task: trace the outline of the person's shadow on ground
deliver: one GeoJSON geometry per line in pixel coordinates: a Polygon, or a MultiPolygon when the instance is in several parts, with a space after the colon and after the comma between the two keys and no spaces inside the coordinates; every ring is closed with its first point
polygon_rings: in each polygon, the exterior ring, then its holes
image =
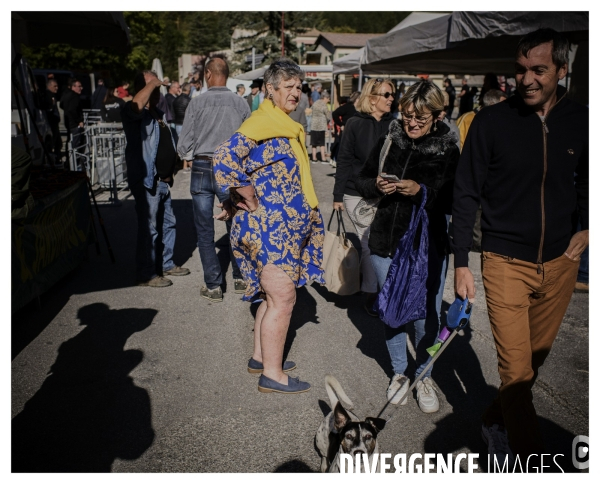
{"type": "MultiPolygon", "coordinates": [[[[479,454],[478,465],[483,472],[495,472],[491,465],[488,469],[488,450],[481,436],[482,415],[497,393],[497,387],[488,384],[483,375],[480,362],[471,344],[473,332],[470,326],[466,326],[461,334],[457,335],[434,366],[432,373],[432,378],[446,400],[452,407],[452,413],[436,422],[436,428],[425,440],[424,449],[426,453],[442,454],[446,458],[447,454],[458,451],[463,452],[467,451],[479,454]]],[[[570,456],[571,445],[574,435],[548,419],[538,417],[542,433],[545,437],[546,452],[556,456],[556,463],[566,472],[574,472],[570,456]],[[562,458],[556,454],[563,454],[562,458]]],[[[552,457],[548,457],[545,462],[551,468],[546,468],[543,472],[560,472],[553,461],[552,457]]],[[[445,315],[449,305],[444,302],[442,311],[445,315]]]]}
{"type": "Polygon", "coordinates": [[[129,374],[143,360],[143,352],[136,349],[124,350],[128,338],[135,333],[147,329],[158,311],[151,309],[132,309],[110,310],[106,304],[96,303],[81,308],[77,315],[84,330],[60,346],[58,356],[42,386],[12,421],[12,472],[110,472],[115,458],[131,460],[139,458],[150,446],[154,439],[151,416],[151,402],[147,391],[136,386],[129,374]]]}
{"type": "MultiPolygon", "coordinates": [[[[327,288],[318,284],[313,284],[313,288],[320,294],[323,299],[341,309],[346,309],[348,318],[361,334],[361,338],[357,344],[357,348],[366,356],[375,360],[388,376],[391,378],[394,374],[385,340],[384,324],[379,318],[368,315],[364,307],[364,296],[360,293],[349,296],[342,296],[329,292],[327,288]]],[[[409,354],[409,370],[415,366],[409,354]]]]}
{"type": "MultiPolygon", "coordinates": [[[[434,365],[432,372],[432,378],[446,401],[452,408],[452,413],[436,422],[436,429],[425,439],[424,452],[429,453],[441,453],[445,458],[448,453],[469,448],[471,452],[479,453],[479,467],[487,457],[487,449],[481,438],[481,416],[496,394],[497,388],[487,383],[482,372],[481,363],[470,343],[473,334],[470,326],[466,326],[449,344],[434,365]]],[[[442,306],[442,313],[445,314],[449,306],[445,301],[442,306]]]]}
{"type": "Polygon", "coordinates": [[[184,199],[172,199],[172,206],[176,219],[176,236],[173,259],[176,265],[184,265],[192,256],[197,247],[197,237],[194,223],[193,214],[192,200],[184,199]]]}

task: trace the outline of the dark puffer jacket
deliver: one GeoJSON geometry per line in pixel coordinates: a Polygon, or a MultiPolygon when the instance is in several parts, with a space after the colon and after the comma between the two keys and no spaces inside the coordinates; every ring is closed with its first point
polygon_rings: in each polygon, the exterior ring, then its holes
{"type": "Polygon", "coordinates": [[[186,109],[191,100],[190,95],[182,94],[176,98],[173,102],[173,106],[174,124],[181,125],[183,124],[186,109]]]}
{"type": "MultiPolygon", "coordinates": [[[[426,208],[429,218],[430,242],[435,244],[440,254],[449,252],[445,215],[451,213],[453,181],[460,153],[456,144],[457,138],[443,122],[435,122],[436,130],[414,141],[406,135],[400,123],[395,121],[389,126],[393,142],[383,166],[383,172],[401,177],[403,169],[408,158],[408,164],[403,178],[426,186],[428,193],[426,208]]],[[[415,196],[409,197],[396,193],[382,198],[370,229],[369,246],[372,253],[382,257],[393,257],[400,239],[406,231],[410,222],[413,206],[420,205],[422,198],[422,189],[415,196]]],[[[374,147],[355,184],[357,191],[365,198],[370,199],[382,196],[376,185],[380,152],[386,137],[382,136],[374,147]]]]}

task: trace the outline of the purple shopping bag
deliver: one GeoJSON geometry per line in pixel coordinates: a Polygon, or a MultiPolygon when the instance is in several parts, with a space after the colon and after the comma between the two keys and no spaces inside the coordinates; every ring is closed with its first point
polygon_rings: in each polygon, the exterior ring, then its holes
{"type": "Polygon", "coordinates": [[[375,303],[374,308],[383,322],[393,329],[415,320],[426,317],[426,310],[428,266],[428,247],[429,243],[428,228],[428,217],[424,207],[427,199],[427,191],[425,185],[420,185],[423,192],[420,208],[413,207],[411,221],[406,232],[400,240],[383,286],[375,303]],[[420,239],[415,245],[415,238],[421,224],[420,239]]]}

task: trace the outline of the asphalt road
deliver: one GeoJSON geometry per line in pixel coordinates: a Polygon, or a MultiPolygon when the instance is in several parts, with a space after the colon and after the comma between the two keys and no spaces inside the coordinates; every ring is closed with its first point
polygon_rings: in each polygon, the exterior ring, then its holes
{"type": "MultiPolygon", "coordinates": [[[[199,297],[202,270],[195,242],[188,174],[178,174],[172,194],[177,221],[176,263],[191,269],[190,276],[173,278],[173,286],[162,289],[134,287],[135,221],[133,199],[126,198],[120,207],[102,205],[101,210],[117,262],[111,265],[103,239],[99,256],[91,245],[88,260],[41,298],[41,305],[31,304],[12,316],[12,409],[13,471],[146,472],[317,472],[320,462],[313,445],[313,437],[329,405],[324,385],[325,374],[334,374],[354,402],[359,416],[375,416],[385,403],[386,388],[393,373],[385,344],[382,322],[365,314],[360,296],[339,297],[318,285],[299,289],[287,342],[288,358],[298,363],[294,375],[312,383],[312,391],[294,396],[258,393],[256,376],[248,374],[245,367],[252,351],[253,319],[250,305],[235,295],[229,268],[224,303],[211,303],[199,297]]],[[[383,453],[479,453],[479,471],[487,471],[487,450],[480,437],[480,415],[499,385],[495,349],[488,322],[479,270],[479,254],[470,254],[479,293],[469,327],[453,341],[434,367],[433,378],[440,391],[440,412],[423,415],[413,397],[399,409],[378,438],[383,453]]],[[[589,372],[588,294],[574,294],[554,347],[534,387],[534,399],[549,454],[563,454],[557,461],[564,470],[572,470],[571,447],[575,435],[589,435],[589,372]]],[[[334,169],[322,163],[311,167],[324,218],[330,216],[334,169]]],[[[229,266],[224,224],[217,223],[217,246],[224,267],[229,266]]],[[[453,301],[453,271],[449,270],[445,291],[445,307],[453,301]]],[[[408,374],[414,376],[414,360],[410,357],[408,374]]]]}

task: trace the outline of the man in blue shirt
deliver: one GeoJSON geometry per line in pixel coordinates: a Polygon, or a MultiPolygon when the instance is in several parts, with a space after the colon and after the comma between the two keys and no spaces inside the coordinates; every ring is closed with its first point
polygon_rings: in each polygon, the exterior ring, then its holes
{"type": "Polygon", "coordinates": [[[145,71],[137,76],[135,80],[136,94],[132,101],[127,102],[122,110],[122,120],[127,142],[126,151],[126,160],[129,187],[135,200],[138,225],[136,263],[137,281],[138,286],[165,287],[172,285],[172,281],[163,275],[182,276],[190,274],[188,269],[176,266],[173,260],[176,221],[171,204],[170,187],[173,183],[173,175],[176,158],[176,147],[169,127],[166,122],[164,113],[157,108],[160,97],[160,88],[164,83],[151,71],[145,71]]]}

